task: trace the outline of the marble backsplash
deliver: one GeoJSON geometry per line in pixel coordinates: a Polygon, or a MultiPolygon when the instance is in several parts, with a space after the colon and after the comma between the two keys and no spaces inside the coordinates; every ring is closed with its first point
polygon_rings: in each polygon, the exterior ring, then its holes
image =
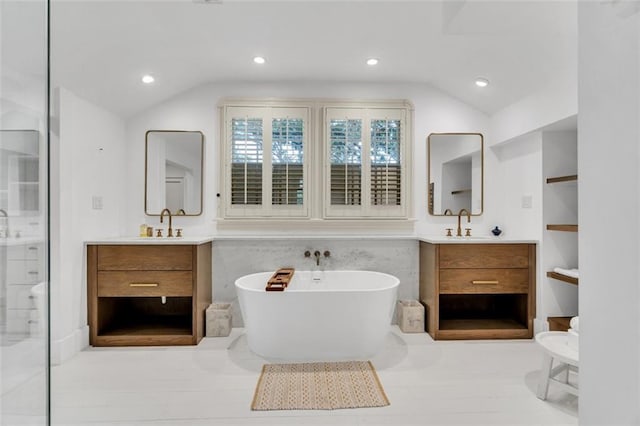
{"type": "Polygon", "coordinates": [[[319,268],[325,270],[368,270],[389,273],[399,278],[400,282],[398,293],[398,299],[418,299],[418,273],[419,245],[416,239],[369,238],[337,239],[324,239],[314,238],[309,240],[299,239],[227,239],[215,240],[213,244],[213,302],[228,302],[232,304],[233,327],[242,327],[243,323],[234,285],[235,280],[241,276],[256,272],[273,271],[282,267],[292,267],[298,270],[309,270],[315,268],[315,258],[304,258],[304,253],[307,249],[312,253],[316,250],[323,252],[328,249],[332,255],[328,258],[321,257],[319,268]]]}

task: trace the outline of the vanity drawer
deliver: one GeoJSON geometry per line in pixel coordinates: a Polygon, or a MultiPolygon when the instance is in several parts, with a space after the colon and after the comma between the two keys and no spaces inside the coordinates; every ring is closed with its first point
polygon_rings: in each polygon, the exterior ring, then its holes
{"type": "Polygon", "coordinates": [[[502,294],[507,293],[524,294],[529,292],[529,269],[441,269],[439,276],[440,294],[502,294]]]}
{"type": "Polygon", "coordinates": [[[132,245],[104,245],[98,247],[97,262],[97,266],[99,271],[119,270],[124,271],[128,270],[135,271],[135,270],[162,271],[192,270],[193,259],[192,258],[192,246],[186,245],[176,245],[172,246],[164,245],[152,245],[144,246],[140,245],[136,246],[132,245]]]}
{"type": "Polygon", "coordinates": [[[97,297],[125,297],[158,296],[182,296],[189,297],[193,295],[192,271],[110,271],[106,272],[102,271],[98,273],[97,297]]]}
{"type": "Polygon", "coordinates": [[[529,249],[527,245],[523,244],[441,244],[439,251],[439,268],[529,268],[529,249]]]}

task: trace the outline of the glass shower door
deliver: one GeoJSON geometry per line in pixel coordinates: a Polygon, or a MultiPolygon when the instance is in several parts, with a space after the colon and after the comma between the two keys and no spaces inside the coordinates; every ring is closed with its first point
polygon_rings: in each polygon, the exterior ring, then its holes
{"type": "Polygon", "coordinates": [[[48,2],[44,0],[21,1],[17,0],[0,0],[0,425],[44,425],[49,423],[48,263],[48,81],[48,2]]]}

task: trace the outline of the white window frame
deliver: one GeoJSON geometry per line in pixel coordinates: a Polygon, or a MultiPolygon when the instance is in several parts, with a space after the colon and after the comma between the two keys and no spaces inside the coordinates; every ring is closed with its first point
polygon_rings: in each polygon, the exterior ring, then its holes
{"type": "MultiPolygon", "coordinates": [[[[310,99],[223,99],[220,103],[220,186],[218,210],[218,225],[234,229],[234,222],[243,224],[242,229],[267,229],[270,223],[277,229],[284,227],[288,229],[378,229],[383,222],[388,224],[388,229],[413,230],[412,208],[413,148],[413,105],[407,100],[376,100],[370,101],[310,99]],[[271,165],[271,118],[284,118],[267,112],[279,108],[306,111],[303,118],[305,127],[303,162],[304,189],[302,206],[271,206],[271,184],[264,181],[267,169],[270,181],[271,165]],[[360,206],[330,206],[330,118],[338,111],[341,115],[334,118],[344,118],[344,114],[363,114],[363,137],[367,142],[362,152],[363,165],[362,169],[363,187],[360,206]],[[241,117],[263,118],[263,205],[231,205],[231,120],[240,112],[245,114],[241,117]],[[401,120],[401,205],[371,205],[370,165],[370,120],[384,118],[401,120]],[[265,115],[257,115],[259,111],[265,112],[265,115]]],[[[293,115],[289,118],[299,118],[293,115]]]]}
{"type": "Polygon", "coordinates": [[[411,189],[409,188],[411,163],[409,159],[409,130],[408,110],[403,107],[394,108],[364,107],[353,106],[349,107],[340,106],[324,108],[324,159],[324,185],[323,189],[324,199],[324,217],[328,219],[337,219],[352,218],[365,219],[369,218],[376,219],[407,219],[408,201],[411,189]],[[359,205],[331,205],[331,150],[330,131],[331,121],[336,119],[362,120],[361,181],[361,200],[359,205]],[[377,119],[400,120],[400,138],[401,198],[400,205],[371,205],[371,121],[377,119]]]}
{"type": "Polygon", "coordinates": [[[312,130],[310,116],[310,108],[303,106],[270,104],[260,105],[241,105],[227,104],[222,109],[222,129],[221,158],[224,162],[221,166],[221,180],[223,189],[221,196],[224,210],[223,217],[228,218],[309,218],[310,183],[309,178],[310,149],[309,144],[312,130]],[[302,119],[304,131],[303,136],[303,200],[302,205],[272,205],[272,119],[296,119],[302,119]],[[262,204],[256,205],[232,204],[231,187],[232,148],[231,143],[232,132],[231,128],[233,118],[261,118],[263,124],[262,183],[262,204]]]}

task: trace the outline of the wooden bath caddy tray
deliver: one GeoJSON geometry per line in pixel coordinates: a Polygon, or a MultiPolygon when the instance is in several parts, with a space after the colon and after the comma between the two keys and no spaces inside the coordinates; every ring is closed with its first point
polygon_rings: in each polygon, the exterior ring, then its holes
{"type": "Polygon", "coordinates": [[[268,291],[284,291],[293,277],[295,270],[294,268],[280,268],[271,276],[267,283],[265,290],[268,291]]]}

